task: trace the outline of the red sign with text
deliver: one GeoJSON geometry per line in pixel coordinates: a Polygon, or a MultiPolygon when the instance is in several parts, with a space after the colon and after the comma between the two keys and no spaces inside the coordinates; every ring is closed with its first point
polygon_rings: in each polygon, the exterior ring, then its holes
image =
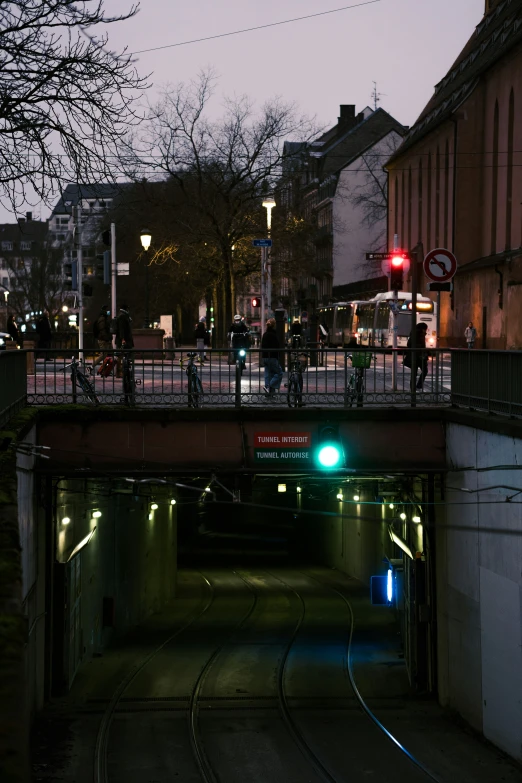
{"type": "Polygon", "coordinates": [[[255,441],[254,446],[257,448],[286,448],[290,447],[307,448],[311,447],[311,433],[307,432],[262,432],[260,433],[255,433],[255,441]]]}

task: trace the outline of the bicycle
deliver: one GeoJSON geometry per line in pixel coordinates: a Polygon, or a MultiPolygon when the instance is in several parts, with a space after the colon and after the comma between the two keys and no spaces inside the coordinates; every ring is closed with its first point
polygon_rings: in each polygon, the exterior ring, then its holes
{"type": "Polygon", "coordinates": [[[249,333],[247,332],[236,336],[235,340],[232,336],[231,347],[235,355],[235,364],[240,378],[246,366],[246,356],[249,345],[249,333]]]}
{"type": "Polygon", "coordinates": [[[365,388],[365,370],[370,368],[372,359],[372,354],[368,352],[358,352],[353,354],[348,354],[348,358],[351,360],[351,364],[355,371],[349,375],[348,384],[345,393],[345,405],[351,407],[356,401],[357,407],[362,407],[364,398],[365,388]]]}
{"type": "Polygon", "coordinates": [[[288,407],[294,408],[303,406],[302,398],[303,380],[303,364],[306,369],[306,355],[303,354],[291,353],[289,363],[289,379],[286,385],[288,389],[287,396],[288,407]]]}
{"type": "MultiPolygon", "coordinates": [[[[201,380],[198,374],[195,359],[198,356],[198,352],[191,352],[187,354],[189,361],[186,368],[186,372],[188,379],[188,406],[191,407],[196,408],[200,407],[202,403],[203,389],[201,380]]],[[[183,367],[183,357],[180,360],[180,366],[183,367]]]]}
{"type": "MultiPolygon", "coordinates": [[[[77,387],[79,387],[89,400],[97,405],[101,404],[97,396],[93,385],[82,370],[80,368],[81,363],[73,356],[71,363],[63,367],[60,371],[64,372],[71,367],[71,376],[73,402],[76,403],[77,399],[77,387]]],[[[86,366],[87,372],[92,372],[92,368],[87,368],[86,366]]]]}
{"type": "Polygon", "coordinates": [[[134,405],[136,400],[136,394],[135,390],[138,383],[134,378],[134,363],[128,351],[123,351],[122,360],[122,368],[123,390],[124,395],[122,399],[123,402],[128,405],[134,405]]]}

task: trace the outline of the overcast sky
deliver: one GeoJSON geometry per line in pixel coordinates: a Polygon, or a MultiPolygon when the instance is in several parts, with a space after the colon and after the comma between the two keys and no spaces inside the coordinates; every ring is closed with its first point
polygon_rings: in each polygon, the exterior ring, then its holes
{"type": "MultiPolygon", "coordinates": [[[[431,96],[434,86],[444,75],[470,36],[483,15],[484,0],[381,0],[372,4],[288,24],[208,41],[135,55],[140,73],[152,73],[151,103],[166,84],[190,80],[201,68],[212,66],[219,76],[218,91],[211,110],[218,115],[222,95],[247,94],[261,104],[275,94],[296,102],[305,114],[316,115],[320,125],[336,122],[339,104],[355,104],[358,111],[370,104],[374,80],[381,95],[381,105],[403,124],[411,125],[431,96]]],[[[117,50],[126,45],[132,52],[280,21],[341,7],[350,0],[247,0],[142,0],[140,12],[133,20],[110,27],[110,46],[117,50]]],[[[108,12],[121,12],[129,7],[131,0],[104,0],[108,12]]],[[[41,208],[41,219],[48,217],[49,209],[41,208]]]]}

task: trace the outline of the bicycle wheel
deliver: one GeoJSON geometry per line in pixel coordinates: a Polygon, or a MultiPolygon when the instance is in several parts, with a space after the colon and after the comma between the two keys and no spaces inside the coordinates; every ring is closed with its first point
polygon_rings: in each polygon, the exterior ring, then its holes
{"type": "Polygon", "coordinates": [[[135,401],[135,386],[132,375],[132,368],[130,363],[124,361],[123,374],[123,384],[124,398],[125,404],[133,405],[135,401]]]}
{"type": "Polygon", "coordinates": [[[96,394],[93,386],[89,380],[81,372],[77,371],[76,377],[77,379],[77,383],[90,401],[97,405],[99,404],[99,400],[96,394]]]}
{"type": "Polygon", "coordinates": [[[356,374],[352,373],[349,378],[348,385],[345,392],[345,402],[346,406],[351,407],[355,401],[357,396],[356,385],[356,380],[355,375],[356,374]]]}
{"type": "Polygon", "coordinates": [[[289,379],[287,398],[288,406],[292,408],[299,407],[302,401],[302,396],[299,381],[298,375],[293,372],[289,379]]]}
{"type": "Polygon", "coordinates": [[[364,398],[365,385],[364,380],[364,370],[359,369],[357,373],[355,387],[357,402],[357,407],[362,407],[364,398]]]}
{"type": "Polygon", "coordinates": [[[197,408],[201,406],[202,402],[203,389],[200,378],[197,374],[193,373],[189,380],[189,407],[197,408]]]}

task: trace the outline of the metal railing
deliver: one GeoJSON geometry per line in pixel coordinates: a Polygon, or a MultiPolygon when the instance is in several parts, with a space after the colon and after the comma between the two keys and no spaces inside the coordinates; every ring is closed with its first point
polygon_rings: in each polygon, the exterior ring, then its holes
{"type": "Polygon", "coordinates": [[[27,387],[27,381],[26,352],[18,350],[2,350],[0,353],[0,426],[4,425],[13,414],[26,405],[27,387]]]}
{"type": "MultiPolygon", "coordinates": [[[[290,371],[286,368],[279,387],[266,391],[270,381],[265,374],[263,352],[253,348],[247,351],[245,367],[241,373],[232,351],[206,350],[206,362],[195,361],[198,379],[198,394],[188,387],[192,380],[187,373],[188,359],[187,350],[136,350],[128,352],[132,362],[132,395],[121,373],[121,351],[94,355],[92,351],[75,352],[99,404],[134,404],[138,406],[227,406],[356,407],[370,406],[377,407],[442,406],[451,404],[451,351],[430,351],[429,358],[417,351],[418,364],[424,364],[426,375],[422,389],[411,388],[411,372],[407,365],[410,352],[403,349],[396,351],[376,349],[354,351],[355,363],[362,361],[367,367],[352,367],[351,355],[344,350],[308,348],[299,352],[304,371],[297,375],[299,386],[297,395],[294,387],[289,389],[290,371]],[[105,377],[99,374],[100,364],[92,368],[93,362],[108,358],[113,361],[113,370],[105,377]]],[[[71,371],[64,368],[71,362],[71,354],[51,350],[36,352],[35,373],[28,377],[28,402],[33,405],[70,403],[75,402],[93,404],[92,397],[76,384],[72,389],[71,371]]],[[[285,348],[284,367],[289,368],[295,355],[285,348]]]]}
{"type": "Polygon", "coordinates": [[[522,351],[454,350],[451,354],[451,378],[452,404],[461,407],[518,417],[522,416],[522,351]]]}

